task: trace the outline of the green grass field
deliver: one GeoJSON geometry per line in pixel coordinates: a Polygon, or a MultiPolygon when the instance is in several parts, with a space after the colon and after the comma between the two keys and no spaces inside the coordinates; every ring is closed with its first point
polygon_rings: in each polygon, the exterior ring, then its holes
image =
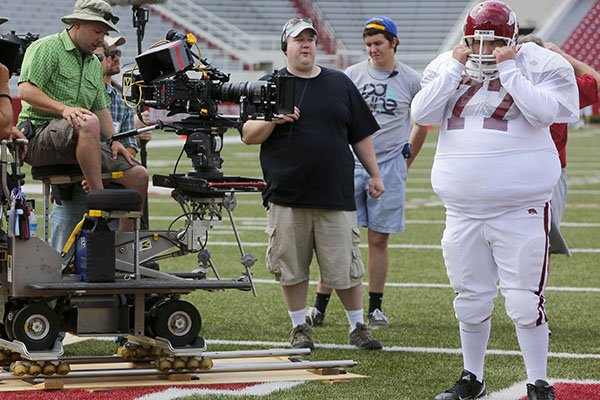
{"type": "MultiPolygon", "coordinates": [[[[384,351],[370,352],[356,350],[316,348],[309,360],[354,359],[359,363],[350,372],[367,375],[368,379],[338,385],[307,383],[290,390],[270,395],[268,399],[429,399],[452,384],[462,369],[458,331],[452,308],[453,291],[449,288],[439,245],[443,229],[444,210],[440,200],[432,192],[429,179],[437,133],[431,132],[423,149],[410,171],[407,190],[406,233],[391,236],[389,285],[384,296],[384,308],[392,323],[391,329],[375,332],[385,346],[384,351]]],[[[562,231],[573,251],[573,257],[553,256],[547,294],[547,307],[552,335],[550,342],[549,376],[553,378],[600,380],[600,319],[598,315],[600,294],[600,128],[571,131],[568,150],[570,190],[562,231]]],[[[247,250],[259,258],[253,270],[257,283],[258,298],[247,292],[195,292],[186,297],[200,309],[203,320],[202,336],[217,343],[209,345],[209,351],[268,348],[263,342],[288,342],[290,323],[279,289],[265,269],[264,256],[266,248],[265,214],[259,194],[240,194],[234,215],[247,250]],[[234,341],[251,341],[254,345],[237,345],[234,341]]],[[[489,393],[501,390],[526,378],[513,326],[505,314],[502,299],[498,298],[494,315],[485,375],[489,393]]],[[[221,274],[229,277],[238,276],[242,271],[237,246],[226,220],[224,226],[210,230],[208,247],[221,274]]],[[[222,155],[225,161],[223,170],[226,174],[259,177],[258,147],[235,143],[226,145],[222,155]]],[[[329,307],[325,325],[315,329],[314,343],[346,345],[347,341],[347,321],[339,300],[334,296],[329,307]]],[[[152,195],[150,199],[150,223],[153,228],[166,229],[174,216],[180,215],[180,209],[168,196],[152,195]]],[[[149,147],[150,173],[170,173],[181,148],[175,147],[159,148],[149,147]]],[[[85,352],[112,352],[115,348],[110,342],[72,345],[67,349],[70,354],[85,352]]],[[[191,270],[197,267],[195,254],[161,263],[162,269],[191,270]]],[[[183,156],[178,172],[186,172],[192,164],[183,156]]],[[[162,133],[155,135],[155,142],[175,137],[162,133]]],[[[309,303],[313,300],[315,286],[311,285],[309,303]]],[[[317,278],[316,268],[312,269],[312,280],[317,278]]],[[[238,134],[230,132],[228,138],[238,134]]]]}

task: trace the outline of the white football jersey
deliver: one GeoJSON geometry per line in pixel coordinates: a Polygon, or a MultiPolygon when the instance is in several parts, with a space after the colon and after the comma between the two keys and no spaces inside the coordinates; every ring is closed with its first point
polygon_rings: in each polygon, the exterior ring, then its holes
{"type": "Polygon", "coordinates": [[[442,198],[447,209],[474,218],[488,218],[510,211],[544,203],[550,200],[553,189],[560,175],[560,164],[555,146],[549,132],[549,125],[556,122],[570,122],[578,119],[578,95],[573,69],[561,56],[529,42],[520,48],[515,61],[507,61],[497,65],[501,76],[494,81],[482,83],[470,80],[464,72],[464,65],[453,59],[451,52],[444,53],[431,62],[424,72],[422,82],[423,88],[412,101],[412,111],[415,122],[421,125],[440,124],[440,133],[431,178],[433,190],[442,198]]]}

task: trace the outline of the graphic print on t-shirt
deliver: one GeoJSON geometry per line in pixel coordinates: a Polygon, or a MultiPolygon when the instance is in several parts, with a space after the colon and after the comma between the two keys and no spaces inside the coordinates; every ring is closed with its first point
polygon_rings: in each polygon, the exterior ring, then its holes
{"type": "Polygon", "coordinates": [[[365,101],[374,115],[379,114],[394,115],[395,111],[398,106],[397,102],[394,98],[394,94],[391,89],[388,91],[388,83],[365,83],[359,90],[365,101]]]}

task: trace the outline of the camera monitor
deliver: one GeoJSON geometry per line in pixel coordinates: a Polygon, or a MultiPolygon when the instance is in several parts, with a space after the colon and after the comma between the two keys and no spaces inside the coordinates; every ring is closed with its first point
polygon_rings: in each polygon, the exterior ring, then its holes
{"type": "Polygon", "coordinates": [[[178,40],[155,47],[139,55],[135,59],[144,82],[149,83],[167,78],[179,72],[189,69],[194,63],[191,53],[185,42],[181,40],[178,40]]]}
{"type": "Polygon", "coordinates": [[[0,62],[8,68],[10,76],[15,72],[16,64],[19,54],[21,44],[19,43],[1,36],[0,37],[0,62]]]}

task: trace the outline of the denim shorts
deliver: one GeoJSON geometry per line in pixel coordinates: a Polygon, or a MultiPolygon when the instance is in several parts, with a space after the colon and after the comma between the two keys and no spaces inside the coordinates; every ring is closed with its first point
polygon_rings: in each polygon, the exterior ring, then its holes
{"type": "Polygon", "coordinates": [[[402,233],[405,229],[405,219],[404,215],[407,169],[406,161],[400,154],[394,158],[378,164],[385,188],[384,194],[376,199],[372,198],[368,193],[368,188],[370,177],[366,171],[362,166],[355,168],[354,180],[355,190],[355,200],[357,212],[358,225],[369,228],[370,230],[382,233],[402,233]]]}

